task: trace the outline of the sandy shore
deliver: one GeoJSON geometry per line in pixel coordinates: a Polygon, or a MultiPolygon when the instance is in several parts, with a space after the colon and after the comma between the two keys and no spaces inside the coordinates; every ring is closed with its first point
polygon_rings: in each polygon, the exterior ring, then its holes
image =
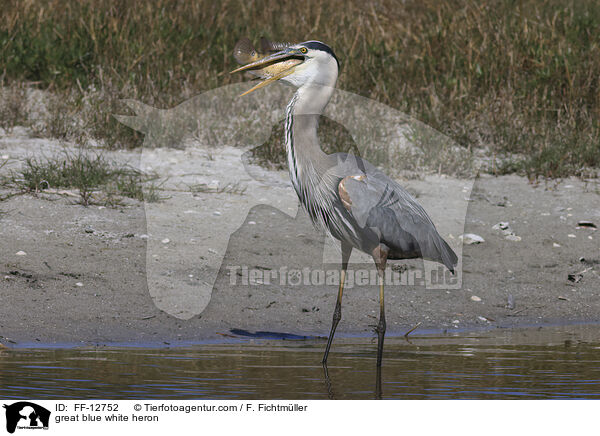
{"type": "MultiPolygon", "coordinates": [[[[323,263],[323,237],[314,230],[288,184],[286,173],[254,168],[252,177],[225,170],[238,156],[229,149],[230,159],[213,158],[200,174],[199,182],[231,183],[224,175],[246,187],[241,193],[183,192],[173,180],[189,175],[196,162],[182,151],[157,150],[154,157],[141,157],[142,167],[153,162],[157,168],[171,166],[167,201],[150,206],[131,201],[121,208],[83,207],[69,197],[20,195],[0,203],[0,343],[38,344],[153,343],[222,340],[235,329],[321,336],[328,334],[337,288],[335,284],[319,284],[265,283],[266,273],[250,276],[251,271],[269,271],[276,277],[282,269],[336,271],[336,264],[323,263]],[[170,290],[184,293],[179,306],[168,298],[170,290]],[[203,232],[224,235],[210,239],[214,247],[203,244],[203,232]],[[212,295],[203,303],[201,289],[212,288],[212,295]],[[270,183],[256,182],[262,177],[270,183]]],[[[423,285],[389,285],[386,292],[388,334],[398,336],[419,322],[420,328],[441,330],[593,322],[600,321],[600,234],[589,228],[576,228],[581,219],[600,225],[600,198],[597,185],[568,180],[556,185],[535,187],[519,176],[482,176],[471,182],[437,175],[404,182],[439,224],[449,214],[444,205],[450,189],[459,192],[472,182],[463,232],[480,235],[486,242],[462,247],[462,286],[458,289],[429,289],[423,285]],[[507,221],[514,238],[492,227],[507,221]]],[[[378,296],[375,286],[355,284],[345,292],[339,335],[369,335],[378,315],[378,296]]],[[[36,144],[4,138],[0,149],[14,164],[36,144]]],[[[112,158],[140,163],[140,154],[112,153],[112,158]]],[[[459,235],[439,226],[442,235],[460,245],[459,235]]],[[[353,270],[373,269],[357,260],[352,266],[353,270]]],[[[423,262],[409,261],[409,272],[420,269],[423,262]]]]}

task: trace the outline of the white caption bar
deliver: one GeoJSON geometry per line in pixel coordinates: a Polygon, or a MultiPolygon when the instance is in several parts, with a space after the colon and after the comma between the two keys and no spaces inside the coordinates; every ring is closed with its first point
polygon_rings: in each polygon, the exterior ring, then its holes
{"type": "Polygon", "coordinates": [[[5,413],[0,413],[0,434],[13,433],[19,435],[40,434],[31,430],[44,429],[43,435],[98,435],[135,433],[145,435],[198,434],[218,432],[218,434],[270,435],[349,434],[390,434],[426,434],[497,435],[505,436],[509,432],[551,435],[584,434],[597,429],[594,420],[598,405],[596,401],[581,402],[563,401],[330,401],[319,400],[299,401],[214,401],[208,400],[186,401],[141,400],[55,401],[37,400],[3,401],[5,413]]]}

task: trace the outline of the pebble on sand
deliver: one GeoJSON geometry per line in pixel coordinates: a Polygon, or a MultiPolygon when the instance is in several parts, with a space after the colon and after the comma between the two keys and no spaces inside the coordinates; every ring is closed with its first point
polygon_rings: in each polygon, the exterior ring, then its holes
{"type": "Polygon", "coordinates": [[[492,227],[492,229],[497,230],[504,230],[509,229],[509,223],[507,222],[499,222],[492,227]]]}
{"type": "Polygon", "coordinates": [[[505,236],[505,239],[512,241],[517,241],[515,242],[521,241],[522,238],[519,236],[513,234],[509,234],[505,236]]]}
{"type": "Polygon", "coordinates": [[[473,244],[477,244],[485,242],[484,238],[478,235],[471,233],[467,233],[469,234],[464,234],[458,237],[464,242],[462,243],[470,245],[473,244]]]}
{"type": "Polygon", "coordinates": [[[505,239],[512,241],[521,241],[522,238],[519,236],[517,236],[511,228],[509,222],[499,222],[492,227],[493,230],[500,230],[505,237],[505,239]]]}
{"type": "Polygon", "coordinates": [[[27,253],[23,251],[19,251],[15,254],[18,256],[26,256],[27,254],[27,253]]]}
{"type": "Polygon", "coordinates": [[[82,287],[84,286],[83,283],[79,282],[78,281],[75,285],[78,287],[82,287]]]}
{"type": "Polygon", "coordinates": [[[554,248],[558,248],[562,246],[561,245],[555,242],[554,241],[553,246],[554,248]]]}
{"type": "Polygon", "coordinates": [[[483,300],[479,297],[475,295],[474,295],[470,297],[471,300],[475,302],[479,302],[483,300]]]}
{"type": "Polygon", "coordinates": [[[163,244],[168,244],[170,241],[170,239],[168,238],[166,238],[161,241],[163,244]]]}

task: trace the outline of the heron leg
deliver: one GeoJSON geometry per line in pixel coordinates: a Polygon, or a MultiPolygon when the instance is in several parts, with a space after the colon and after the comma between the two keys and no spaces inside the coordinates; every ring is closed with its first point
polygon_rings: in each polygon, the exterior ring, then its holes
{"type": "Polygon", "coordinates": [[[379,277],[380,299],[380,315],[378,324],[376,328],[376,331],[378,335],[377,367],[380,367],[382,363],[383,346],[384,342],[384,337],[386,329],[386,324],[384,306],[384,287],[383,278],[381,274],[379,277]]]}
{"type": "Polygon", "coordinates": [[[380,244],[373,252],[373,257],[377,267],[378,273],[379,290],[380,310],[380,315],[378,324],[375,330],[378,336],[377,367],[380,367],[382,363],[382,359],[384,339],[386,328],[385,312],[384,307],[384,282],[385,270],[387,262],[388,248],[380,244]]]}
{"type": "Polygon", "coordinates": [[[323,359],[321,364],[326,365],[328,356],[333,339],[335,331],[339,322],[341,319],[341,305],[346,272],[348,263],[352,250],[352,246],[349,245],[342,242],[342,264],[338,294],[334,312],[333,315],[332,325],[323,359]]]}
{"type": "Polygon", "coordinates": [[[381,375],[381,366],[377,366],[376,371],[376,380],[375,399],[381,400],[382,398],[381,375]]]}

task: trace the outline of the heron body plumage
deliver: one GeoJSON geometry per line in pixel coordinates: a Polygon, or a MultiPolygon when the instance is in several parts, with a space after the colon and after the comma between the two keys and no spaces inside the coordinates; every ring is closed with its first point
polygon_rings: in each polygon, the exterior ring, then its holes
{"type": "Polygon", "coordinates": [[[341,318],[341,305],[345,273],[352,250],[357,249],[373,256],[379,275],[380,299],[380,318],[376,330],[378,334],[377,366],[381,365],[384,335],[386,327],[384,308],[384,272],[388,259],[422,258],[442,263],[453,272],[459,258],[440,235],[426,212],[408,191],[369,162],[354,154],[343,153],[325,154],[320,146],[317,134],[319,119],[333,94],[338,75],[339,61],[329,46],[317,41],[309,41],[295,45],[282,45],[282,50],[235,70],[240,71],[252,69],[267,79],[247,92],[251,92],[274,80],[283,80],[298,88],[286,108],[285,127],[285,143],[290,179],[301,203],[315,225],[341,242],[342,260],[342,275],[331,330],[323,359],[325,365],[336,328],[341,318]],[[283,69],[276,63],[299,59],[304,61],[283,69]]]}
{"type": "Polygon", "coordinates": [[[425,210],[403,187],[367,161],[360,157],[345,153],[325,154],[320,147],[317,134],[318,120],[329,99],[328,95],[332,87],[313,85],[295,93],[286,109],[285,130],[285,141],[290,178],[300,201],[315,225],[339,240],[349,242],[353,247],[369,254],[382,243],[388,250],[388,259],[422,258],[442,263],[452,271],[457,261],[456,255],[439,234],[425,210]],[[305,101],[310,101],[310,108],[302,106],[305,101]]]}

